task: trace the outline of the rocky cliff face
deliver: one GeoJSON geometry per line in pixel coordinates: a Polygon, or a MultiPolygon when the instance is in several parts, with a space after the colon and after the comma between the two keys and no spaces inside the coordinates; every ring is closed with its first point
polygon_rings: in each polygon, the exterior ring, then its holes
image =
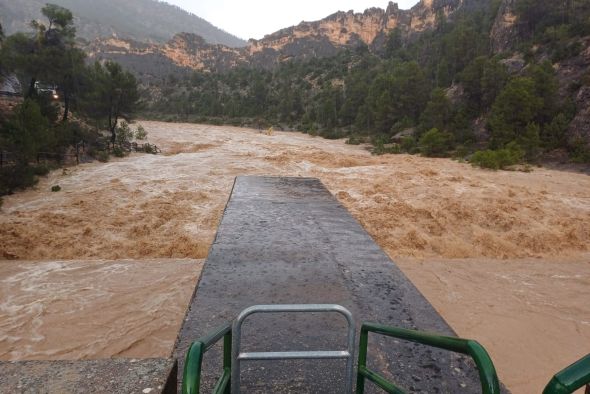
{"type": "Polygon", "coordinates": [[[486,3],[480,0],[422,0],[410,10],[400,10],[397,3],[390,2],[386,9],[374,8],[367,9],[363,13],[345,12],[340,11],[319,21],[311,22],[303,22],[296,26],[284,29],[266,36],[260,40],[250,40],[247,49],[248,53],[253,56],[264,51],[274,53],[279,60],[315,56],[331,56],[340,49],[356,47],[362,44],[375,48],[383,44],[389,32],[397,28],[407,40],[424,31],[435,27],[438,16],[452,17],[452,13],[469,4],[486,3]]]}
{"type": "Polygon", "coordinates": [[[210,70],[220,69],[225,70],[243,64],[247,61],[244,51],[236,48],[230,48],[221,44],[213,45],[207,44],[201,37],[193,34],[185,33],[175,35],[165,46],[160,48],[163,55],[169,58],[178,66],[197,70],[210,70]]]}
{"type": "Polygon", "coordinates": [[[503,0],[500,6],[493,25],[491,33],[491,47],[494,53],[499,53],[506,52],[513,48],[518,39],[518,24],[517,17],[514,11],[514,6],[515,0],[503,0]]]}
{"type": "Polygon", "coordinates": [[[239,65],[248,64],[258,67],[270,68],[282,62],[295,59],[332,56],[342,49],[357,47],[362,44],[376,49],[385,43],[388,33],[394,29],[399,29],[403,36],[410,39],[418,34],[435,26],[438,14],[449,18],[462,7],[475,3],[486,3],[481,0],[423,0],[410,10],[400,10],[396,3],[390,2],[387,9],[371,8],[362,13],[346,12],[338,12],[319,21],[301,23],[266,36],[260,40],[250,40],[246,48],[231,48],[221,45],[210,45],[197,35],[185,33],[178,34],[165,45],[154,45],[113,38],[105,40],[96,40],[87,48],[92,57],[99,59],[106,58],[115,59],[142,76],[179,69],[206,71],[222,71],[239,65]],[[158,64],[147,65],[146,61],[158,64]]]}
{"type": "Polygon", "coordinates": [[[200,36],[188,33],[176,34],[166,45],[148,44],[126,39],[113,38],[95,40],[85,48],[91,60],[101,60],[108,59],[117,61],[145,81],[166,77],[171,74],[185,73],[192,70],[205,71],[223,71],[247,62],[246,53],[243,49],[233,48],[218,44],[214,45],[209,44],[200,36]]]}
{"type": "Polygon", "coordinates": [[[337,48],[357,46],[361,44],[371,45],[377,37],[401,25],[409,27],[411,23],[411,18],[408,11],[400,11],[397,5],[391,2],[386,10],[375,8],[367,9],[364,13],[344,12],[340,11],[319,21],[311,22],[303,22],[296,26],[291,27],[266,36],[260,40],[250,40],[248,48],[251,55],[267,50],[271,50],[280,53],[294,53],[293,49],[309,47],[311,43],[316,43],[315,48],[320,51],[315,55],[329,55],[337,48]],[[304,41],[307,45],[301,45],[304,41]]]}

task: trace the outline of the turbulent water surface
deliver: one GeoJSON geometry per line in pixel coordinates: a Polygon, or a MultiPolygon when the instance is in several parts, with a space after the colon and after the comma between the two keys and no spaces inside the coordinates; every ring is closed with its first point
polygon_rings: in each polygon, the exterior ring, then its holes
{"type": "Polygon", "coordinates": [[[136,154],[106,163],[92,163],[53,172],[34,189],[6,197],[0,216],[0,256],[18,261],[0,263],[0,357],[6,359],[125,355],[142,356],[167,353],[198,275],[195,263],[157,259],[205,258],[236,175],[277,175],[318,177],[358,220],[384,250],[395,260],[460,335],[478,339],[490,350],[503,381],[517,393],[539,392],[553,373],[589,351],[590,335],[590,176],[536,168],[531,173],[481,170],[452,160],[403,155],[372,156],[365,148],[297,133],[277,132],[270,136],[252,129],[152,122],[143,122],[151,141],[164,150],[162,156],[136,154]],[[117,261],[121,259],[155,259],[150,263],[117,261]],[[176,300],[174,317],[167,314],[170,300],[176,300]],[[57,194],[49,190],[57,183],[63,190],[57,194]],[[17,260],[43,260],[23,263],[17,260]]]}
{"type": "Polygon", "coordinates": [[[169,260],[161,259],[140,261],[123,260],[117,261],[86,261],[0,262],[0,359],[9,360],[102,358],[114,356],[125,357],[165,357],[171,353],[184,314],[202,265],[202,260],[169,260]]]}

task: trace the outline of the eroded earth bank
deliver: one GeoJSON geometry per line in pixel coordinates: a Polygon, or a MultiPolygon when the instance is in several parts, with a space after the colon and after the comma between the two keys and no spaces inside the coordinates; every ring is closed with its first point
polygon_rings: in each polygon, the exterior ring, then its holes
{"type": "Polygon", "coordinates": [[[212,240],[236,175],[317,176],[404,271],[460,336],[475,338],[487,347],[496,363],[500,377],[514,393],[539,392],[553,373],[590,351],[590,176],[537,168],[530,172],[489,172],[447,159],[433,159],[404,155],[372,156],[365,148],[297,133],[277,132],[270,136],[251,129],[142,121],[151,141],[164,150],[162,155],[135,154],[105,163],[92,163],[53,172],[34,189],[6,197],[0,215],[0,275],[0,360],[115,357],[155,357],[169,354],[187,304],[212,240]],[[52,194],[50,188],[59,183],[63,191],[52,194]]]}

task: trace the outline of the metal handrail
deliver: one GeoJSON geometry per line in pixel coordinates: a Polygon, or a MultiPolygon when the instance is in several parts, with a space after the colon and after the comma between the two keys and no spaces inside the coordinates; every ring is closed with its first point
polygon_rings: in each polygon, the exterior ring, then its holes
{"type": "Polygon", "coordinates": [[[388,393],[399,394],[405,393],[403,390],[376,372],[366,368],[368,340],[368,333],[372,332],[387,336],[406,340],[451,351],[468,355],[474,360],[478,370],[482,387],[483,394],[500,394],[500,386],[494,366],[486,350],[476,341],[430,334],[421,332],[371,323],[363,323],[361,328],[358,365],[356,393],[360,394],[364,393],[365,380],[367,379],[374,383],[388,393]]]}
{"type": "MultiPolygon", "coordinates": [[[[543,394],[569,394],[574,392],[585,385],[590,384],[590,354],[586,355],[586,356],[554,375],[551,380],[544,389],[543,394]]],[[[586,392],[590,392],[590,388],[586,387],[586,392]]]]}
{"type": "Polygon", "coordinates": [[[187,353],[183,371],[182,394],[196,394],[200,393],[201,374],[203,355],[222,338],[224,339],[223,352],[223,371],[222,375],[217,382],[213,390],[214,394],[230,394],[231,360],[232,332],[232,327],[231,323],[227,323],[209,335],[202,338],[192,343],[187,353]]]}
{"type": "Polygon", "coordinates": [[[346,393],[352,392],[352,381],[354,349],[355,333],[355,327],[354,320],[350,311],[340,305],[332,304],[295,304],[291,305],[261,305],[253,306],[242,311],[233,324],[232,364],[231,377],[231,394],[239,394],[240,390],[240,362],[244,360],[273,360],[296,359],[347,359],[346,372],[346,393]],[[251,315],[257,313],[282,313],[285,312],[335,312],[341,314],[346,318],[348,325],[348,338],[346,351],[301,351],[279,352],[240,352],[241,340],[241,331],[242,325],[246,318],[251,315]]]}

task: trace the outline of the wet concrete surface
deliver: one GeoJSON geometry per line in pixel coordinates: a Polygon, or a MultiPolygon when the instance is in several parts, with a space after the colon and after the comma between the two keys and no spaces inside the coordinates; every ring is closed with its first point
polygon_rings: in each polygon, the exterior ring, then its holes
{"type": "MultiPolygon", "coordinates": [[[[237,178],[193,299],[184,321],[175,349],[181,375],[186,351],[191,342],[208,333],[225,322],[234,319],[241,310],[256,304],[333,303],[346,306],[355,316],[358,331],[362,320],[449,335],[456,335],[427,301],[351,215],[337,201],[316,178],[257,177],[245,176],[237,178]]],[[[480,392],[479,379],[471,361],[460,355],[373,335],[369,341],[369,367],[375,369],[411,392],[438,393],[480,392]]],[[[341,350],[345,348],[346,334],[344,319],[336,315],[253,315],[246,321],[242,338],[243,351],[316,350],[341,350]]],[[[342,393],[344,385],[344,362],[339,360],[319,361],[243,362],[241,381],[242,392],[291,392],[342,393]]],[[[219,345],[206,354],[204,366],[204,388],[209,389],[221,371],[221,353],[219,345]]],[[[381,392],[368,382],[366,392],[381,392]]]]}
{"type": "Polygon", "coordinates": [[[13,394],[34,394],[57,393],[61,394],[80,393],[137,393],[154,394],[158,393],[171,394],[176,393],[176,362],[170,359],[104,359],[102,360],[67,361],[26,361],[0,362],[0,393],[13,394]]]}

